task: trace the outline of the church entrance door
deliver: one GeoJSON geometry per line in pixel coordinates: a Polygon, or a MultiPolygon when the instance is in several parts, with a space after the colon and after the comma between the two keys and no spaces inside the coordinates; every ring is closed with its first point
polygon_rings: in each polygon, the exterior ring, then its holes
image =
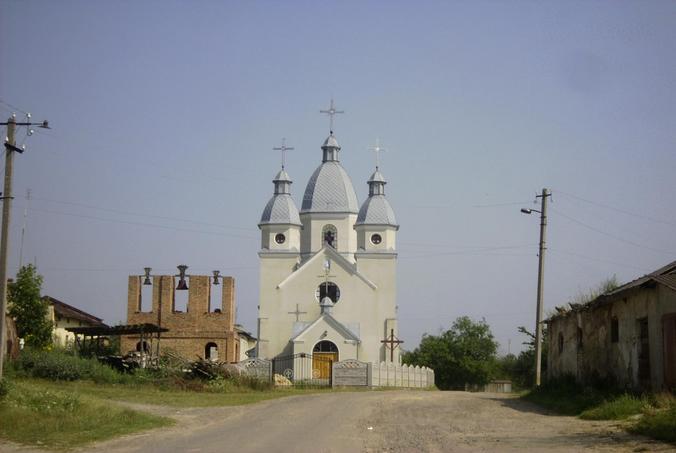
{"type": "Polygon", "coordinates": [[[314,346],[312,355],[313,359],[313,378],[318,379],[330,379],[332,372],[332,363],[339,361],[339,354],[337,346],[333,342],[324,340],[319,342],[314,346]]]}

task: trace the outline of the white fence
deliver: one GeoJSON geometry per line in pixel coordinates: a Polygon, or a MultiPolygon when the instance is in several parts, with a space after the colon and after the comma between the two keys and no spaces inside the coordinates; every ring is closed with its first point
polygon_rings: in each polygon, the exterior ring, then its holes
{"type": "Polygon", "coordinates": [[[434,386],[434,370],[426,367],[403,365],[382,362],[379,364],[369,364],[369,385],[372,387],[396,387],[419,388],[425,388],[434,386]]]}

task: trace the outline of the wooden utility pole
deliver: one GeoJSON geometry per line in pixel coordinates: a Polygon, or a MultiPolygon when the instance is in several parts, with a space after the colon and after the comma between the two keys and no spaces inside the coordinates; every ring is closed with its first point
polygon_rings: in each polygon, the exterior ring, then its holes
{"type": "Polygon", "coordinates": [[[6,156],[5,157],[5,165],[4,188],[2,195],[3,204],[2,215],[2,223],[0,235],[0,380],[3,376],[3,367],[5,356],[5,350],[7,346],[6,336],[7,332],[6,326],[7,292],[8,239],[12,196],[12,183],[13,161],[14,151],[17,149],[15,140],[16,120],[14,116],[8,118],[7,127],[7,135],[5,145],[6,156]]]}
{"type": "MultiPolygon", "coordinates": [[[[31,126],[36,125],[42,128],[49,128],[48,122],[44,121],[41,123],[32,123],[28,113],[26,122],[17,123],[15,115],[9,118],[7,122],[0,124],[7,126],[7,135],[4,144],[6,154],[5,161],[4,189],[0,198],[3,200],[2,219],[2,230],[0,233],[0,380],[3,376],[3,366],[7,344],[6,338],[7,334],[6,330],[7,290],[7,277],[9,242],[8,244],[12,195],[13,158],[15,152],[23,153],[24,149],[16,146],[15,134],[17,126],[31,126]]],[[[29,136],[33,131],[29,129],[29,136]]]]}
{"type": "Polygon", "coordinates": [[[536,380],[535,385],[539,387],[541,384],[542,350],[542,329],[543,307],[543,292],[544,270],[544,259],[546,247],[547,206],[547,198],[552,195],[547,188],[544,188],[541,195],[536,196],[541,199],[539,255],[538,270],[537,304],[536,323],[536,336],[535,340],[536,366],[536,380]]]}

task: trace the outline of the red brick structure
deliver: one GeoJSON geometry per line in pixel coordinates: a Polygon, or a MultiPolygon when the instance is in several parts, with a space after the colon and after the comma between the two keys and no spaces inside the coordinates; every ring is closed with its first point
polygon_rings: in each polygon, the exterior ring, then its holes
{"type": "MultiPolygon", "coordinates": [[[[209,307],[212,287],[211,277],[192,275],[189,278],[188,301],[186,311],[177,311],[175,307],[176,280],[172,275],[152,276],[152,307],[150,311],[142,311],[142,286],[143,276],[130,276],[128,284],[128,307],[127,324],[151,323],[170,330],[160,335],[159,348],[160,352],[171,351],[189,360],[194,360],[198,357],[216,359],[227,362],[235,362],[239,360],[239,337],[234,328],[235,314],[235,299],[234,278],[221,276],[222,296],[220,307],[209,307]]],[[[121,339],[121,353],[140,350],[139,337],[128,336],[121,339]]],[[[158,339],[153,337],[152,344],[144,345],[148,351],[157,352],[158,339]]]]}

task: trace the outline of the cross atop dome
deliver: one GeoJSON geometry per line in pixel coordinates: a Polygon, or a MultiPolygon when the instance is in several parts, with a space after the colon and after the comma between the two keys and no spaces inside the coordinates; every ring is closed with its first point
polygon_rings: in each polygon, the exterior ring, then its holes
{"type": "Polygon", "coordinates": [[[376,138],[376,142],[374,146],[370,148],[369,149],[369,150],[374,151],[376,159],[376,171],[380,170],[379,169],[380,157],[380,152],[382,152],[386,151],[386,149],[380,146],[380,138],[376,138]]]}
{"type": "Polygon", "coordinates": [[[345,113],[344,111],[340,110],[336,110],[333,98],[331,98],[330,105],[328,109],[326,110],[320,110],[320,113],[323,113],[328,115],[330,120],[330,133],[333,134],[333,126],[334,116],[337,114],[341,114],[345,113]]]}
{"type": "Polygon", "coordinates": [[[292,147],[287,147],[285,143],[286,138],[282,138],[282,143],[280,147],[273,147],[273,150],[277,151],[281,151],[281,168],[284,169],[285,167],[285,155],[286,151],[293,150],[296,148],[292,147]]]}

